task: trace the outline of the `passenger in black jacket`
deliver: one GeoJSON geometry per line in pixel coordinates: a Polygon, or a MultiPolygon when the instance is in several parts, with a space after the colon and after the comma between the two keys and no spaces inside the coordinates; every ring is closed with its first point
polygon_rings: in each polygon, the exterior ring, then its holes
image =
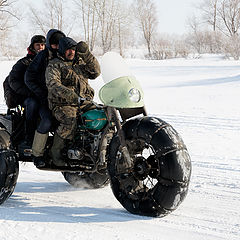
{"type": "Polygon", "coordinates": [[[31,43],[27,50],[28,50],[27,56],[22,58],[13,66],[11,71],[8,77],[8,83],[10,87],[13,91],[18,104],[22,105],[25,109],[25,114],[26,118],[25,125],[25,141],[21,144],[26,148],[31,148],[31,144],[33,140],[34,134],[36,128],[37,114],[37,105],[36,101],[31,97],[32,95],[31,91],[29,90],[24,81],[24,75],[29,65],[37,54],[41,51],[45,49],[45,44],[46,40],[44,36],[40,35],[34,35],[31,39],[31,43]]]}
{"type": "Polygon", "coordinates": [[[25,83],[39,103],[40,104],[39,113],[41,119],[39,125],[36,130],[32,146],[32,151],[34,158],[34,164],[38,167],[43,167],[45,164],[43,156],[44,152],[44,148],[46,143],[51,126],[52,121],[52,117],[51,112],[48,107],[48,98],[47,100],[48,93],[46,85],[45,75],[45,71],[48,64],[49,60],[55,58],[57,55],[58,43],[60,38],[65,37],[64,33],[56,29],[52,29],[47,33],[46,40],[46,49],[40,52],[32,62],[29,66],[25,74],[25,83]]]}
{"type": "Polygon", "coordinates": [[[32,37],[30,46],[27,48],[28,52],[27,56],[24,57],[17,61],[17,63],[13,66],[11,71],[9,75],[9,79],[8,81],[10,86],[17,94],[21,95],[24,100],[25,100],[25,98],[30,96],[31,94],[30,90],[29,90],[24,81],[24,75],[28,67],[37,53],[45,49],[45,37],[40,35],[36,35],[32,37]]]}
{"type": "Polygon", "coordinates": [[[55,58],[57,53],[58,46],[58,42],[60,38],[66,36],[62,32],[56,29],[52,29],[47,33],[46,40],[46,49],[40,53],[38,55],[33,61],[28,68],[25,74],[25,82],[28,88],[30,89],[41,104],[47,104],[47,90],[45,78],[45,71],[48,64],[49,60],[55,58]]]}

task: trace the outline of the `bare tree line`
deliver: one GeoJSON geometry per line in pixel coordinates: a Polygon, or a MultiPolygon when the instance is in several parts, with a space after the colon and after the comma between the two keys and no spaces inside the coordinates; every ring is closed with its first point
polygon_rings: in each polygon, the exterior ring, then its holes
{"type": "MultiPolygon", "coordinates": [[[[119,51],[121,55],[124,55],[126,49],[135,46],[145,43],[146,47],[146,53],[145,57],[153,59],[163,59],[175,57],[186,57],[191,53],[199,54],[204,53],[223,53],[227,56],[231,56],[238,60],[240,56],[240,41],[239,37],[240,25],[240,0],[202,0],[201,4],[197,7],[200,12],[200,16],[193,16],[188,19],[189,32],[181,36],[165,36],[158,31],[158,25],[156,8],[156,1],[152,0],[133,0],[129,2],[121,0],[43,0],[42,9],[38,9],[32,5],[29,8],[29,21],[33,27],[33,29],[39,33],[46,34],[49,29],[53,28],[57,28],[78,40],[85,40],[89,45],[91,50],[101,54],[114,49],[119,51]]],[[[12,9],[17,1],[12,0],[0,0],[0,47],[3,46],[5,40],[14,25],[12,20],[19,18],[12,9]]]]}
{"type": "Polygon", "coordinates": [[[13,52],[11,50],[7,50],[9,49],[9,44],[7,40],[10,32],[16,25],[16,22],[20,20],[20,16],[18,12],[14,7],[16,2],[15,0],[0,0],[0,54],[2,51],[2,55],[10,56],[13,52]]]}
{"type": "MultiPolygon", "coordinates": [[[[29,10],[29,21],[33,27],[34,30],[40,32],[38,33],[46,34],[49,29],[56,28],[61,30],[68,35],[72,35],[77,36],[77,32],[79,33],[78,38],[86,41],[89,45],[91,50],[98,49],[99,52],[104,53],[113,49],[118,49],[121,54],[124,55],[124,49],[131,44],[135,44],[135,40],[139,43],[139,33],[142,33],[142,38],[146,43],[149,55],[151,54],[151,42],[156,26],[156,17],[154,4],[152,0],[135,0],[133,5],[124,0],[74,0],[70,1],[64,0],[43,0],[42,7],[41,9],[37,9],[34,5],[30,5],[29,10]],[[69,11],[69,5],[71,5],[71,11],[69,11]]],[[[15,1],[5,0],[0,0],[0,18],[1,22],[0,27],[0,34],[5,35],[1,40],[2,44],[7,37],[7,33],[11,31],[11,26],[6,23],[14,16],[14,12],[9,7],[10,5],[15,3],[15,1]]]]}
{"type": "Polygon", "coordinates": [[[19,20],[18,16],[14,12],[13,8],[11,7],[14,5],[15,1],[4,0],[0,0],[0,31],[2,32],[6,31],[10,28],[14,26],[13,22],[11,22],[11,20],[12,18],[17,19],[19,20]]]}
{"type": "Polygon", "coordinates": [[[200,18],[197,14],[189,18],[188,23],[189,29],[188,33],[180,37],[174,38],[161,36],[157,38],[157,42],[153,43],[155,58],[160,59],[169,58],[178,56],[183,57],[195,52],[196,56],[203,53],[219,53],[223,54],[227,57],[232,57],[236,60],[239,60],[240,56],[240,38],[239,34],[240,30],[240,0],[202,0],[201,4],[195,7],[200,11],[200,18]]]}
{"type": "Polygon", "coordinates": [[[159,35],[154,34],[154,37],[152,43],[153,52],[152,57],[156,59],[162,59],[176,57],[184,57],[193,52],[196,57],[203,53],[219,53],[223,54],[227,57],[232,57],[236,60],[239,60],[240,56],[240,38],[239,34],[240,28],[240,0],[202,0],[201,4],[195,7],[199,10],[200,14],[189,17],[188,22],[189,31],[186,35],[172,37],[159,35]]]}
{"type": "Polygon", "coordinates": [[[189,20],[189,25],[191,26],[192,34],[192,40],[191,44],[194,46],[198,53],[202,53],[208,49],[209,52],[216,53],[225,53],[226,56],[230,56],[237,60],[240,58],[240,39],[239,35],[240,27],[240,0],[203,0],[198,7],[201,13],[201,18],[197,20],[195,16],[189,20]]]}

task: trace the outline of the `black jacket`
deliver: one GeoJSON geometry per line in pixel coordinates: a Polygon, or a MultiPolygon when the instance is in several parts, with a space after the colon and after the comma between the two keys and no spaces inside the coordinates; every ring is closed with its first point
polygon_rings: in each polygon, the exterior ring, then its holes
{"type": "Polygon", "coordinates": [[[49,60],[55,57],[51,48],[49,41],[50,37],[56,32],[58,32],[62,33],[61,31],[54,29],[53,29],[48,32],[46,39],[46,49],[42,51],[37,55],[29,66],[25,74],[25,83],[29,89],[30,89],[41,104],[47,104],[47,97],[48,93],[46,85],[45,72],[46,68],[48,64],[49,60]]]}
{"type": "Polygon", "coordinates": [[[48,62],[49,54],[48,49],[45,49],[39,53],[37,55],[29,66],[25,74],[25,83],[34,95],[39,101],[41,104],[46,103],[47,95],[47,90],[45,82],[45,72],[48,62]]]}
{"type": "Polygon", "coordinates": [[[9,74],[8,81],[9,85],[14,92],[19,95],[23,100],[31,95],[31,92],[25,84],[24,79],[24,75],[28,67],[32,61],[36,54],[30,53],[26,55],[27,56],[17,61],[17,62],[12,68],[12,69],[9,74]]]}

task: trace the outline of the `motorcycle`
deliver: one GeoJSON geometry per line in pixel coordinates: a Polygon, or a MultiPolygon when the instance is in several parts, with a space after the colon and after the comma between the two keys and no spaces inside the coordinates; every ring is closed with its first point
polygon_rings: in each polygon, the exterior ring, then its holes
{"type": "MultiPolygon", "coordinates": [[[[77,128],[73,140],[67,142],[61,154],[67,165],[62,168],[54,165],[49,154],[53,141],[54,129],[50,135],[47,142],[44,156],[47,165],[38,169],[42,170],[60,171],[67,182],[76,187],[86,185],[91,188],[102,188],[110,183],[113,194],[125,209],[131,213],[145,216],[162,217],[170,213],[178,207],[187,195],[191,173],[191,161],[186,147],[181,137],[171,125],[157,117],[151,117],[147,115],[143,99],[143,91],[138,81],[131,74],[124,60],[118,54],[109,52],[102,56],[101,67],[104,85],[99,92],[99,97],[103,104],[95,104],[94,110],[80,111],[77,117],[77,128]]],[[[16,185],[19,171],[19,162],[32,162],[31,150],[18,148],[24,137],[24,110],[17,108],[8,110],[7,114],[0,114],[0,204],[6,201],[12,194],[16,185]]]]}

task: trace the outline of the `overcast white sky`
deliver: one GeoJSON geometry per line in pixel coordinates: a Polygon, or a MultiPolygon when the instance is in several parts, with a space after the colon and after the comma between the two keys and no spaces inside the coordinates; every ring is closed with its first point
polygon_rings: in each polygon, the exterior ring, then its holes
{"type": "Polygon", "coordinates": [[[203,1],[204,0],[155,0],[155,4],[156,3],[158,7],[159,25],[159,30],[160,32],[173,33],[181,34],[187,31],[186,24],[187,18],[193,15],[193,13],[197,11],[196,10],[193,5],[195,5],[203,1]]]}
{"type": "MultiPolygon", "coordinates": [[[[187,31],[186,24],[187,18],[192,15],[195,10],[194,5],[198,3],[204,1],[202,0],[154,0],[157,6],[157,8],[159,19],[159,32],[164,33],[175,33],[179,34],[184,33],[187,31]]],[[[41,4],[43,0],[34,1],[30,0],[21,0],[22,3],[27,5],[34,3],[35,6],[35,4],[41,8],[41,4]]]]}

